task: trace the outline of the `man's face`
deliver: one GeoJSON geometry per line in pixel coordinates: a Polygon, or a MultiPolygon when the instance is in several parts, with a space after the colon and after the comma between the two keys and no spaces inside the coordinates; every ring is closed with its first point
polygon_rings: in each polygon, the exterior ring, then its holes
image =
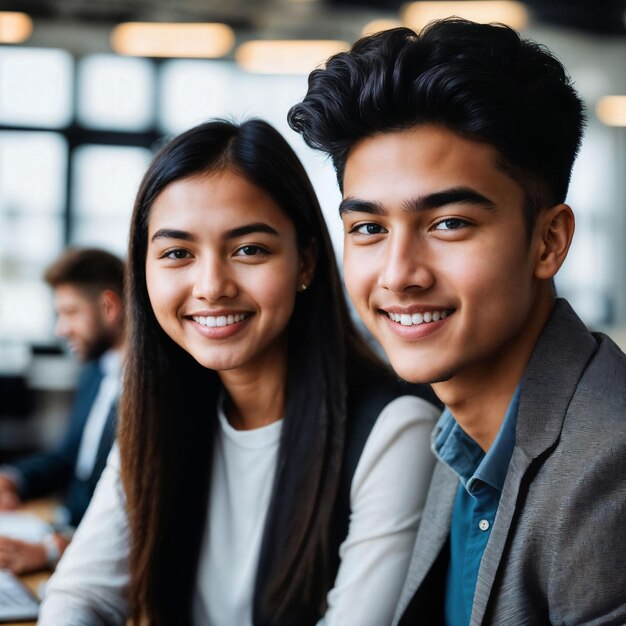
{"type": "Polygon", "coordinates": [[[101,301],[98,296],[92,296],[78,287],[68,284],[56,286],[54,292],[55,309],[57,314],[57,320],[55,328],[55,334],[66,339],[71,350],[83,361],[89,361],[97,358],[113,345],[113,330],[107,322],[104,316],[101,301]]]}
{"type": "Polygon", "coordinates": [[[534,275],[536,244],[528,239],[523,213],[524,199],[523,189],[497,165],[497,152],[488,145],[471,141],[439,127],[426,125],[403,131],[379,134],[363,140],[354,146],[346,162],[344,181],[344,199],[340,208],[345,231],[344,272],[348,292],[362,319],[384,349],[399,376],[413,382],[438,382],[464,376],[484,382],[498,372],[500,365],[525,343],[539,284],[534,275]]]}

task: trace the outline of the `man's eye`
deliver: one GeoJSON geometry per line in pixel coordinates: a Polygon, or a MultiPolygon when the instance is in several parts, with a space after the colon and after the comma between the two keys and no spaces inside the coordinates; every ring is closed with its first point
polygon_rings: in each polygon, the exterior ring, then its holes
{"type": "Polygon", "coordinates": [[[447,218],[442,220],[435,224],[434,230],[457,230],[462,228],[468,225],[468,222],[462,219],[458,218],[447,218]]]}
{"type": "Polygon", "coordinates": [[[387,231],[381,225],[373,223],[364,223],[366,224],[361,224],[354,227],[352,229],[350,232],[355,233],[366,235],[374,235],[381,234],[387,231]]]}

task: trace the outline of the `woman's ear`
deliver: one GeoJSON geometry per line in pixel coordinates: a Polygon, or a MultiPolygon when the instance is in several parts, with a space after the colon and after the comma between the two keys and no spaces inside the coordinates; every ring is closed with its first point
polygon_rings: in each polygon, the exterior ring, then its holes
{"type": "Polygon", "coordinates": [[[300,265],[299,269],[297,291],[305,291],[312,281],[315,273],[317,250],[315,243],[313,241],[300,251],[300,265]]]}
{"type": "Polygon", "coordinates": [[[575,220],[572,209],[567,204],[559,204],[543,211],[538,215],[534,236],[537,247],[537,256],[534,273],[537,279],[551,280],[558,271],[566,258],[573,236],[575,228],[575,220]]]}

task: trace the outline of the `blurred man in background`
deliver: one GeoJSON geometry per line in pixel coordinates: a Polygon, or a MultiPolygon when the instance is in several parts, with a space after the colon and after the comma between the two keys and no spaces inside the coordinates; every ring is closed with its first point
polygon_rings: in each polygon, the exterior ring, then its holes
{"type": "MultiPolygon", "coordinates": [[[[60,526],[75,527],[79,523],[89,503],[115,437],[115,425],[124,339],[123,262],[117,257],[103,250],[74,248],[66,251],[46,272],[44,278],[53,289],[57,320],[55,334],[66,339],[71,350],[84,365],[80,375],[70,420],[65,435],[55,449],[28,457],[13,464],[0,467],[0,510],[13,510],[30,498],[45,496],[61,490],[67,494],[59,516],[60,526]]],[[[69,533],[53,532],[40,543],[31,543],[0,536],[0,567],[21,573],[54,566],[69,543],[69,533]]]]}

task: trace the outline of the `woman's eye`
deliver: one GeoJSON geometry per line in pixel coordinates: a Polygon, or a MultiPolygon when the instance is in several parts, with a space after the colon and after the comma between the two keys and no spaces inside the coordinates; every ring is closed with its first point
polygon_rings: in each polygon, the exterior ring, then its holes
{"type": "Polygon", "coordinates": [[[457,230],[462,228],[468,225],[468,222],[462,219],[458,218],[448,218],[442,220],[435,224],[434,230],[457,230]]]}
{"type": "Polygon", "coordinates": [[[187,250],[181,249],[175,249],[167,252],[162,256],[165,258],[181,260],[180,259],[188,258],[189,254],[187,250]]]}
{"type": "Polygon", "coordinates": [[[267,251],[261,247],[257,245],[245,245],[238,249],[236,254],[239,256],[256,256],[262,254],[267,251]]]}
{"type": "Polygon", "coordinates": [[[352,228],[350,232],[355,233],[366,235],[374,235],[381,234],[387,231],[381,225],[374,223],[366,223],[358,225],[352,228]]]}

